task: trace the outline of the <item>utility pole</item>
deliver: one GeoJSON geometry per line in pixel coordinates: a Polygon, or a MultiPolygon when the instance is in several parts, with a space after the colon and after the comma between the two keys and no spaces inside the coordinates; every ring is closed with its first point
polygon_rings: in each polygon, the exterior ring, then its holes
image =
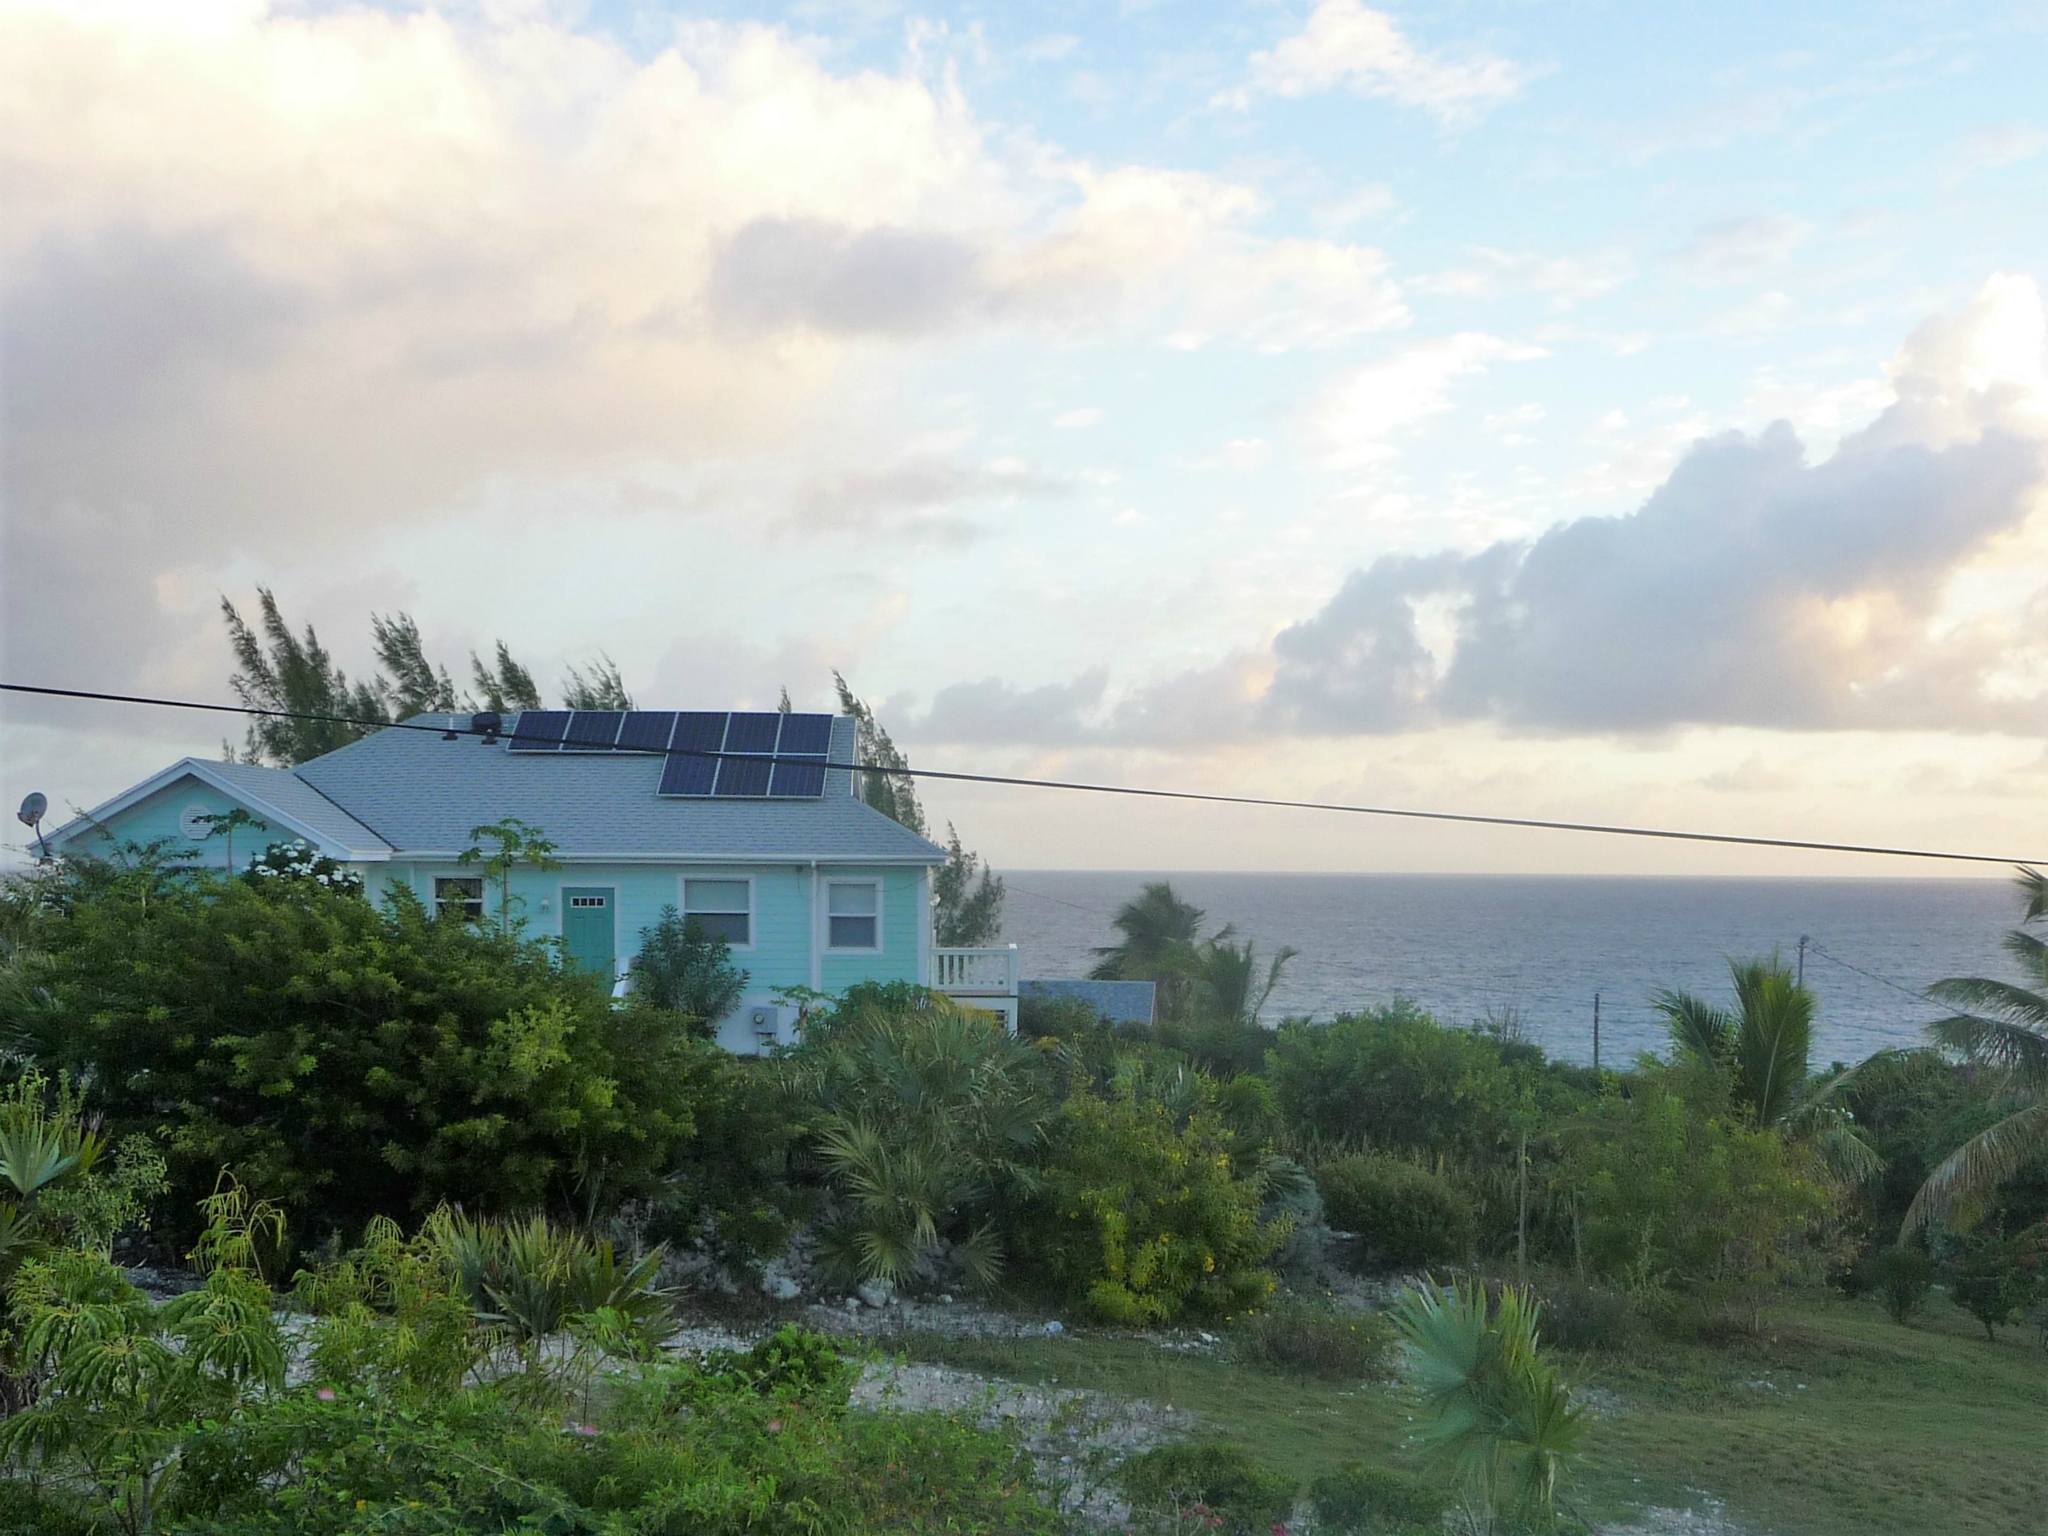
{"type": "Polygon", "coordinates": [[[1597,1072],[1600,1065],[1600,1043],[1601,997],[1596,989],[1593,1002],[1593,1027],[1592,1044],[1593,1066],[1597,1072]]]}
{"type": "Polygon", "coordinates": [[[1798,938],[1798,952],[1796,985],[1803,988],[1804,959],[1810,936],[1803,934],[1798,938]]]}

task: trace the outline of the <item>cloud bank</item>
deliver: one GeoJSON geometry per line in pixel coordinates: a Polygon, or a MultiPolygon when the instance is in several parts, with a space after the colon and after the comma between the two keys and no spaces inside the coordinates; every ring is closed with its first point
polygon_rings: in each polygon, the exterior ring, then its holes
{"type": "MultiPolygon", "coordinates": [[[[1929,320],[1891,363],[1892,403],[1871,425],[1813,464],[1789,423],[1700,440],[1636,512],[1564,521],[1531,541],[1503,541],[1473,552],[1389,555],[1351,573],[1320,611],[1282,630],[1269,647],[1108,701],[1097,673],[1066,687],[991,690],[1002,706],[969,718],[954,701],[933,710],[918,734],[981,740],[1003,727],[1042,743],[1177,744],[1262,734],[1305,736],[1393,733],[1478,721],[1515,733],[1647,733],[1696,724],[1804,730],[1887,729],[2038,730],[2048,659],[2038,639],[2048,615],[2048,325],[2033,281],[1999,276],[1961,316],[1929,320]]],[[[1499,352],[1457,337],[1382,379],[1353,381],[1333,397],[1402,398],[1429,410],[1430,385],[1499,352]]]]}

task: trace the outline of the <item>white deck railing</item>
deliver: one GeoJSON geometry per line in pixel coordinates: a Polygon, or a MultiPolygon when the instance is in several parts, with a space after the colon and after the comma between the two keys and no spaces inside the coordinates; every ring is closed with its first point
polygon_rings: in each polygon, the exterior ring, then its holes
{"type": "Polygon", "coordinates": [[[998,947],[933,949],[930,954],[930,986],[935,990],[953,994],[990,997],[1015,997],[1018,989],[1018,952],[1016,944],[998,947]]]}

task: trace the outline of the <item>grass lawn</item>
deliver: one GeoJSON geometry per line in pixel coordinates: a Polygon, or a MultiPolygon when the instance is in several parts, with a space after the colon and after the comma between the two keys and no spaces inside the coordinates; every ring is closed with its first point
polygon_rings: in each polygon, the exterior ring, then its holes
{"type": "MultiPolygon", "coordinates": [[[[2037,1536],[2048,1529],[2048,1358],[2032,1329],[2008,1329],[1988,1344],[1977,1324],[1937,1295],[1923,1320],[1899,1328],[1873,1304],[1814,1297],[1784,1307],[1760,1335],[1714,1345],[1660,1344],[1626,1360],[1596,1356],[1570,1362],[1573,1379],[1613,1392],[1624,1406],[1594,1425],[1574,1503],[1592,1519],[1616,1518],[1646,1505],[1684,1505],[1709,1492],[1758,1536],[2037,1536]]],[[[898,1342],[914,1358],[944,1362],[1015,1380],[1094,1389],[1195,1411],[1208,1431],[1244,1444],[1274,1466],[1305,1479],[1350,1458],[1402,1465],[1406,1408],[1394,1391],[1281,1375],[1131,1339],[1081,1334],[1019,1340],[910,1338],[898,1342]]]]}

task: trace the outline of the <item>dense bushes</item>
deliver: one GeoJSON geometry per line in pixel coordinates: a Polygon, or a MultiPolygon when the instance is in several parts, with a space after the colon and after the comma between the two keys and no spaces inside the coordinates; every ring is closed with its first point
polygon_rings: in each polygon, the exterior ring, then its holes
{"type": "Polygon", "coordinates": [[[1730,1109],[1719,1077],[1689,1066],[1640,1072],[1628,1093],[1606,1096],[1573,1142],[1567,1168],[1581,1206],[1583,1260],[1594,1273],[1632,1290],[1672,1287],[1702,1296],[1727,1298],[1773,1280],[1804,1274],[1819,1264],[1820,1254],[1803,1240],[1830,1200],[1777,1130],[1750,1126],[1730,1109]]]}
{"type": "Polygon", "coordinates": [[[1105,1095],[1079,1089],[1067,1099],[1055,1128],[1032,1237],[1026,1251],[1039,1274],[1102,1320],[1123,1323],[1168,1322],[1190,1307],[1217,1313],[1234,1312],[1266,1296],[1273,1283],[1262,1263],[1285,1235],[1285,1225],[1261,1221],[1263,1182],[1258,1170],[1233,1162],[1231,1132],[1214,1111],[1214,1085],[1194,1073],[1150,1085],[1131,1075],[1105,1095]]]}
{"type": "Polygon", "coordinates": [[[1491,1155],[1508,1140],[1519,1115],[1532,1111],[1552,1119],[1583,1099],[1585,1074],[1544,1062],[1538,1049],[1474,1032],[1447,1029],[1405,1001],[1387,1008],[1338,1017],[1325,1025],[1291,1022],[1278,1031],[1269,1067],[1285,1117],[1297,1135],[1340,1144],[1459,1157],[1491,1155]]]}
{"type": "Polygon", "coordinates": [[[821,1255],[839,1279],[950,1283],[947,1268],[982,1289],[997,1280],[1018,1201],[1036,1185],[1044,1129],[1053,1112],[1050,1077],[1036,1051],[1012,1038],[985,1015],[961,1009],[944,996],[913,989],[860,988],[850,994],[781,1065],[793,1113],[804,1117],[809,1149],[824,1171],[836,1202],[820,1239],[821,1255]]]}
{"type": "Polygon", "coordinates": [[[1122,1481],[1134,1513],[1144,1522],[1173,1530],[1213,1530],[1224,1536],[1264,1536],[1290,1518],[1295,1496],[1294,1481],[1262,1465],[1244,1448],[1225,1443],[1206,1442],[1163,1446],[1132,1458],[1123,1468],[1122,1481]]]}
{"type": "Polygon", "coordinates": [[[1263,1306],[1252,1309],[1242,1322],[1234,1357],[1254,1364],[1298,1374],[1358,1381],[1387,1374],[1394,1340],[1392,1329],[1381,1312],[1332,1307],[1288,1298],[1276,1298],[1263,1306]]]}
{"type": "Polygon", "coordinates": [[[1053,1527],[1016,1446],[936,1415],[849,1415],[855,1366],[827,1341],[790,1327],[743,1353],[625,1366],[618,1322],[646,1289],[632,1280],[565,1295],[556,1348],[505,1354],[505,1288],[525,1278],[587,1274],[591,1252],[542,1227],[497,1231],[438,1222],[410,1239],[381,1223],[366,1246],[300,1277],[308,1380],[286,1380],[286,1337],[251,1254],[264,1209],[234,1192],[215,1200],[203,1248],[218,1260],[198,1291],[154,1304],[98,1255],[75,1249],[27,1265],[12,1291],[38,1396],[0,1426],[0,1453],[32,1477],[7,1481],[0,1509],[13,1527],[61,1534],[113,1526],[137,1536],[174,1529],[192,1536],[332,1536],[524,1529],[629,1536],[674,1532],[820,1536],[874,1530],[1031,1533],[1053,1527]],[[497,1279],[472,1295],[466,1249],[495,1250],[497,1279]],[[600,1360],[611,1362],[604,1390],[594,1389],[600,1360]]]}
{"type": "Polygon", "coordinates": [[[1353,1462],[1314,1480],[1309,1487],[1309,1500],[1317,1531],[1336,1536],[1440,1536],[1447,1501],[1432,1487],[1409,1477],[1353,1462]]]}
{"type": "Polygon", "coordinates": [[[1441,1175],[1391,1156],[1364,1154],[1335,1159],[1317,1169],[1316,1178],[1328,1219],[1337,1230],[1359,1234],[1374,1260],[1385,1267],[1424,1266],[1461,1260],[1469,1255],[1474,1235],[1474,1215],[1470,1199],[1441,1175]]]}
{"type": "Polygon", "coordinates": [[[223,880],[144,864],[131,868],[81,864],[42,898],[62,910],[0,994],[0,1026],[18,1050],[45,1065],[90,1075],[111,1133],[164,1132],[176,1211],[188,1211],[224,1165],[293,1212],[301,1233],[358,1232],[371,1215],[421,1213],[446,1200],[484,1211],[600,1208],[657,1187],[675,1149],[694,1132],[690,1089],[708,1070],[671,1015],[613,1008],[596,983],[564,971],[550,948],[480,926],[434,919],[402,889],[377,908],[349,892],[301,879],[223,880]]]}

